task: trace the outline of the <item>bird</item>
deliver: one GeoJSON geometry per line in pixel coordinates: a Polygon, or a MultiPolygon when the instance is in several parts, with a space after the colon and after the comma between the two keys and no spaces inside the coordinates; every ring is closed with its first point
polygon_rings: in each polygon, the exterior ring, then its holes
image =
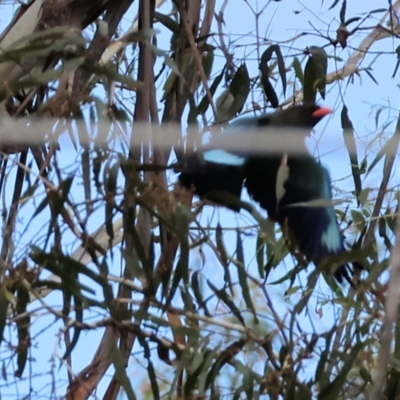
{"type": "MultiPolygon", "coordinates": [[[[279,223],[284,232],[288,230],[294,238],[299,250],[306,258],[317,266],[327,257],[341,255],[345,250],[344,243],[337,221],[332,203],[331,177],[328,170],[318,161],[308,153],[304,140],[317,123],[333,111],[329,108],[313,104],[298,105],[253,117],[240,118],[233,122],[215,139],[201,149],[182,157],[173,170],[180,173],[177,181],[186,188],[191,189],[200,197],[225,205],[223,201],[218,201],[218,197],[222,191],[239,198],[245,186],[251,198],[265,210],[272,221],[279,223]],[[268,139],[268,134],[274,128],[283,136],[285,130],[300,128],[298,135],[292,135],[291,140],[295,141],[295,149],[283,154],[281,150],[255,154],[245,154],[242,150],[228,151],[217,146],[225,140],[236,135],[242,135],[245,141],[246,130],[254,129],[268,139]]],[[[341,265],[332,273],[338,282],[342,283],[344,279],[352,284],[347,265],[341,265]]],[[[227,207],[235,211],[241,210],[238,206],[228,204],[227,207]]]]}

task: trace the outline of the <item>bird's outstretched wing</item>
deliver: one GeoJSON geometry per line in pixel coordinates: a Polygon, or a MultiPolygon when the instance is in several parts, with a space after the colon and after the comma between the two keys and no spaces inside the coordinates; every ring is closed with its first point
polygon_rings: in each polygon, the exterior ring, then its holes
{"type": "MultiPolygon", "coordinates": [[[[194,188],[195,194],[201,197],[205,197],[218,203],[223,204],[219,199],[219,194],[213,195],[216,191],[221,192],[226,192],[239,198],[241,195],[248,157],[246,154],[240,151],[228,151],[223,149],[224,143],[233,137],[246,139],[246,134],[249,129],[255,129],[259,127],[259,119],[255,118],[240,118],[227,126],[202,149],[190,154],[184,155],[174,168],[174,172],[180,172],[178,179],[181,184],[188,188],[194,188]]],[[[237,207],[228,207],[230,208],[238,211],[237,207]]]]}
{"type": "MultiPolygon", "coordinates": [[[[204,197],[221,204],[225,204],[219,192],[226,192],[239,198],[241,195],[244,177],[244,171],[246,158],[218,149],[211,149],[203,152],[200,151],[184,156],[175,168],[175,172],[180,172],[179,181],[182,185],[188,188],[194,188],[195,193],[200,197],[204,197]]],[[[236,207],[228,207],[236,210],[236,207]]]]}

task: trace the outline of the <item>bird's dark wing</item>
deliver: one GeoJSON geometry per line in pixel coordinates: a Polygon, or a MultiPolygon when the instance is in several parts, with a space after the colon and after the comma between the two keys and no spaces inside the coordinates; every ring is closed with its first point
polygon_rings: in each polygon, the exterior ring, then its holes
{"type": "MultiPolygon", "coordinates": [[[[247,159],[219,149],[211,149],[201,152],[201,151],[186,155],[181,159],[178,165],[174,168],[175,172],[180,172],[179,179],[180,183],[188,188],[193,187],[197,196],[204,197],[221,204],[225,204],[217,192],[227,192],[240,198],[243,184],[245,163],[247,159]]],[[[231,208],[237,210],[236,206],[231,208]]]]}
{"type": "MultiPolygon", "coordinates": [[[[288,172],[287,179],[282,181],[283,187],[278,187],[281,183],[277,185],[277,193],[282,196],[278,201],[278,217],[281,225],[286,223],[296,239],[299,250],[311,261],[318,265],[326,256],[338,255],[344,251],[343,239],[340,233],[332,204],[331,180],[328,171],[309,155],[304,157],[288,158],[287,162],[288,172]],[[296,206],[295,203],[309,203],[296,206]]],[[[341,283],[343,276],[347,281],[348,275],[346,266],[340,266],[335,272],[336,279],[341,283]]]]}
{"type": "Polygon", "coordinates": [[[245,186],[252,199],[259,203],[262,208],[267,211],[270,218],[275,221],[278,221],[277,208],[277,201],[275,191],[276,188],[277,172],[281,162],[281,156],[272,155],[267,158],[265,157],[250,157],[246,165],[246,175],[245,186]]]}
{"type": "MultiPolygon", "coordinates": [[[[259,127],[259,118],[250,117],[246,118],[241,118],[229,124],[202,149],[190,154],[184,155],[174,169],[175,172],[180,172],[179,179],[180,183],[188,188],[194,187],[196,195],[221,203],[215,196],[212,196],[212,192],[219,191],[227,192],[240,198],[244,180],[246,164],[248,159],[247,155],[239,149],[236,151],[226,151],[221,148],[228,139],[233,137],[246,139],[246,134],[249,134],[249,129],[253,130],[259,127]]],[[[236,209],[234,206],[229,208],[236,209]]]]}

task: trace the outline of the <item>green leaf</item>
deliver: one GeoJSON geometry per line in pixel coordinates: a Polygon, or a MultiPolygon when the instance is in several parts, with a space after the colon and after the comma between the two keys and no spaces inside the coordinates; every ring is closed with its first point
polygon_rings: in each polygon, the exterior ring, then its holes
{"type": "Polygon", "coordinates": [[[333,4],[329,7],[329,10],[333,9],[335,6],[336,8],[336,6],[339,2],[339,0],[334,0],[333,4]]]}
{"type": "Polygon", "coordinates": [[[299,291],[300,289],[301,291],[301,287],[299,286],[294,286],[290,288],[285,292],[286,297],[287,296],[290,296],[295,293],[299,291]]]}
{"type": "Polygon", "coordinates": [[[132,275],[132,277],[138,279],[142,280],[142,279],[146,278],[146,275],[140,265],[140,264],[136,251],[130,252],[126,251],[126,249],[122,249],[122,255],[125,261],[125,265],[127,269],[132,275]]]}
{"type": "MultiPolygon", "coordinates": [[[[49,198],[46,196],[40,203],[36,208],[31,219],[32,220],[42,212],[48,205],[49,198]]],[[[29,223],[30,224],[31,220],[29,223]]]]}
{"type": "Polygon", "coordinates": [[[260,60],[259,69],[261,73],[261,83],[263,87],[265,95],[267,99],[275,109],[279,104],[278,98],[272,84],[270,80],[271,70],[270,66],[268,64],[272,57],[273,53],[275,53],[277,57],[278,68],[282,83],[283,91],[284,96],[286,92],[287,83],[286,74],[286,69],[283,57],[279,45],[272,45],[265,50],[262,55],[260,60]]]}
{"type": "Polygon", "coordinates": [[[345,21],[346,8],[347,2],[346,0],[343,0],[342,6],[340,12],[340,22],[343,24],[345,21]]]}
{"type": "Polygon", "coordinates": [[[203,52],[202,62],[203,68],[207,79],[209,79],[212,71],[212,69],[214,62],[214,51],[211,50],[204,53],[203,52]]]}
{"type": "Polygon", "coordinates": [[[118,175],[120,168],[120,163],[115,163],[112,167],[107,170],[105,181],[107,200],[105,206],[105,222],[106,232],[109,238],[109,243],[110,247],[114,238],[113,217],[115,202],[114,196],[116,195],[117,183],[118,175]]]}
{"type": "Polygon", "coordinates": [[[218,353],[218,349],[216,345],[216,348],[205,352],[204,356],[204,360],[202,364],[202,371],[200,375],[199,376],[198,383],[199,399],[201,395],[204,398],[206,398],[205,394],[207,390],[208,378],[208,373],[211,369],[212,368],[212,364],[218,353]]]}
{"type": "Polygon", "coordinates": [[[376,79],[373,75],[369,68],[365,68],[364,71],[376,85],[379,85],[378,81],[376,79]]]}
{"type": "Polygon", "coordinates": [[[310,46],[307,50],[309,58],[306,64],[304,75],[304,87],[303,91],[304,97],[304,102],[309,103],[315,103],[317,90],[318,90],[322,98],[325,99],[326,80],[327,68],[327,55],[324,49],[316,46],[310,46]]]}
{"type": "Polygon", "coordinates": [[[189,280],[188,274],[189,256],[189,243],[188,239],[189,229],[189,225],[193,218],[190,209],[185,205],[179,204],[175,206],[173,214],[173,225],[176,229],[175,232],[180,242],[180,255],[178,263],[175,269],[169,293],[166,302],[168,307],[173,298],[181,280],[187,285],[189,280]]]}
{"type": "Polygon", "coordinates": [[[237,262],[235,263],[238,269],[238,273],[239,281],[242,291],[243,298],[246,304],[247,308],[251,310],[253,314],[255,324],[259,323],[255,308],[253,302],[251,298],[249,287],[247,281],[247,275],[245,269],[244,255],[243,248],[240,231],[237,231],[237,242],[236,246],[237,262]]]}
{"type": "Polygon", "coordinates": [[[339,373],[335,379],[330,383],[322,389],[318,396],[318,400],[337,400],[340,394],[347,379],[349,373],[357,357],[359,352],[363,349],[366,344],[362,342],[358,342],[353,346],[349,355],[344,355],[345,361],[339,373]]]}
{"type": "Polygon", "coordinates": [[[311,57],[310,57],[307,62],[305,67],[304,74],[303,96],[305,104],[306,103],[315,103],[316,101],[316,91],[315,87],[316,75],[315,69],[314,62],[311,57]]]}
{"type": "Polygon", "coordinates": [[[352,173],[358,205],[360,205],[359,198],[362,188],[359,164],[357,153],[357,149],[356,145],[353,125],[348,115],[348,109],[344,103],[341,114],[341,123],[343,131],[343,135],[346,146],[351,164],[352,173]]]}
{"type": "Polygon", "coordinates": [[[242,111],[244,105],[250,91],[250,79],[247,67],[244,62],[238,69],[235,74],[232,80],[230,87],[230,92],[234,98],[234,102],[230,107],[228,111],[230,119],[235,116],[242,111]]]}
{"type": "Polygon", "coordinates": [[[231,84],[228,89],[225,93],[217,108],[218,113],[217,118],[217,122],[220,123],[225,122],[230,120],[238,114],[243,108],[247,98],[250,91],[250,79],[247,68],[244,62],[237,70],[234,75],[231,84]]]}
{"type": "Polygon", "coordinates": [[[167,52],[160,49],[153,45],[149,43],[145,43],[152,51],[157,57],[162,57],[164,58],[164,62],[177,76],[182,77],[178,67],[173,59],[169,56],[167,52]]]}
{"type": "MultiPolygon", "coordinates": [[[[187,120],[188,124],[194,124],[198,115],[204,115],[206,112],[210,104],[209,98],[207,94],[205,94],[197,107],[190,107],[189,115],[187,120]]],[[[212,96],[214,95],[224,76],[227,64],[226,64],[219,75],[215,78],[209,89],[212,96]]]]}
{"type": "Polygon", "coordinates": [[[299,383],[301,382],[296,382],[296,392],[290,400],[293,399],[312,400],[312,393],[309,387],[305,384],[299,383]]]}
{"type": "Polygon", "coordinates": [[[207,280],[207,282],[212,291],[216,294],[219,299],[230,309],[233,314],[240,322],[243,326],[245,326],[245,322],[239,310],[232,299],[226,292],[226,291],[222,289],[220,290],[216,288],[210,280],[207,280]]]}
{"type": "MultiPolygon", "coordinates": [[[[389,207],[385,213],[385,218],[388,226],[392,233],[395,234],[395,231],[397,216],[399,212],[399,200],[398,202],[396,208],[392,210],[389,207]]],[[[397,198],[399,199],[399,193],[397,193],[397,198]]]]}
{"type": "Polygon", "coordinates": [[[256,244],[256,256],[257,264],[259,275],[261,279],[264,279],[265,274],[264,265],[264,254],[266,245],[265,242],[264,238],[259,234],[257,237],[256,244]]]}
{"type": "Polygon", "coordinates": [[[369,194],[370,194],[372,189],[370,188],[365,188],[361,190],[358,196],[358,200],[361,206],[364,206],[366,203],[368,199],[369,194]]]}
{"type": "Polygon", "coordinates": [[[359,370],[359,373],[361,377],[364,381],[364,382],[369,383],[373,383],[371,374],[370,373],[365,367],[361,367],[359,370]]]}
{"type": "Polygon", "coordinates": [[[300,82],[303,87],[304,85],[304,76],[301,64],[298,58],[296,57],[295,57],[292,63],[295,73],[295,75],[300,82]]]}
{"type": "Polygon", "coordinates": [[[245,388],[246,398],[248,399],[252,399],[256,400],[256,398],[254,395],[254,388],[255,384],[254,379],[254,373],[250,370],[252,369],[248,369],[243,375],[243,387],[245,388]]]}
{"type": "Polygon", "coordinates": [[[232,93],[230,91],[228,87],[227,89],[223,90],[219,97],[217,99],[215,103],[215,104],[217,111],[217,118],[216,123],[222,123],[230,120],[233,116],[231,116],[229,111],[234,101],[234,97],[232,93]]]}
{"type": "Polygon", "coordinates": [[[64,210],[64,206],[67,201],[71,187],[74,178],[74,174],[62,181],[57,191],[53,191],[50,195],[47,195],[52,197],[51,208],[51,218],[50,223],[48,229],[48,235],[46,239],[46,245],[43,247],[45,248],[50,237],[50,234],[56,225],[57,219],[64,210]]]}
{"type": "MultiPolygon", "coordinates": [[[[63,360],[67,359],[67,358],[73,351],[78,342],[82,330],[77,325],[74,329],[74,333],[71,341],[69,344],[63,357],[63,360]]],[[[83,303],[80,297],[78,296],[74,296],[75,320],[80,324],[84,323],[83,322],[83,303]]]]}
{"type": "Polygon", "coordinates": [[[365,13],[363,13],[363,15],[367,14],[369,15],[377,13],[384,13],[388,11],[387,8],[380,8],[376,9],[369,11],[365,13]]]}
{"type": "MultiPolygon", "coordinates": [[[[32,246],[32,250],[30,254],[31,259],[39,265],[45,268],[56,275],[60,277],[63,287],[67,287],[71,294],[78,296],[80,295],[80,290],[84,290],[94,295],[96,292],[93,288],[82,284],[75,278],[70,275],[72,270],[76,275],[81,273],[93,280],[101,286],[108,282],[107,280],[83,264],[69,257],[59,253],[56,254],[52,253],[46,253],[34,246],[32,246]]],[[[58,284],[57,287],[61,287],[58,284]]]]}
{"type": "Polygon", "coordinates": [[[318,272],[319,271],[315,270],[309,275],[307,283],[307,289],[300,300],[296,305],[293,310],[294,315],[295,314],[300,314],[308,303],[309,300],[312,294],[318,279],[318,272]]]}
{"type": "Polygon", "coordinates": [[[368,175],[384,156],[388,154],[394,154],[394,153],[398,146],[400,137],[399,132],[395,132],[391,138],[387,141],[378,153],[368,168],[367,171],[366,175],[368,175]]]}
{"type": "Polygon", "coordinates": [[[84,189],[86,208],[86,213],[88,218],[91,212],[92,208],[91,202],[92,198],[91,191],[91,185],[90,164],[91,160],[90,159],[90,155],[89,151],[87,147],[85,147],[81,157],[82,169],[82,178],[84,189]]]}
{"type": "Polygon", "coordinates": [[[115,375],[125,392],[125,394],[129,400],[136,400],[137,398],[133,390],[131,382],[126,373],[125,366],[125,361],[120,350],[114,345],[111,350],[111,359],[114,365],[115,369],[115,375]]]}
{"type": "Polygon", "coordinates": [[[137,339],[139,342],[144,351],[144,356],[147,361],[147,370],[151,386],[153,399],[155,400],[159,400],[160,398],[160,393],[157,381],[155,369],[151,357],[151,352],[148,343],[145,338],[140,335],[137,335],[137,339]]]}
{"type": "Polygon", "coordinates": [[[330,356],[330,348],[333,335],[336,331],[337,327],[335,325],[325,336],[325,344],[324,349],[321,354],[320,359],[317,366],[315,374],[315,380],[319,385],[321,387],[328,383],[326,380],[328,378],[325,372],[325,365],[327,364],[329,356],[330,356]]]}
{"type": "Polygon", "coordinates": [[[353,17],[344,22],[344,24],[345,26],[349,26],[351,24],[360,20],[361,20],[361,17],[353,17]]]}
{"type": "Polygon", "coordinates": [[[394,71],[392,75],[392,78],[394,78],[397,73],[398,69],[400,65],[400,45],[398,46],[397,47],[395,51],[397,55],[397,59],[396,64],[394,71]]]}
{"type": "Polygon", "coordinates": [[[378,231],[379,235],[383,240],[386,247],[391,252],[392,244],[387,234],[386,229],[386,220],[384,217],[380,217],[379,219],[378,226],[378,231]]]}
{"type": "MultiPolygon", "coordinates": [[[[22,377],[25,368],[28,355],[28,351],[30,347],[30,336],[29,332],[30,322],[30,316],[28,315],[18,319],[16,323],[17,325],[18,342],[17,351],[17,364],[18,368],[15,372],[15,377],[22,377]]],[[[30,301],[29,291],[24,287],[19,285],[16,296],[16,314],[20,316],[26,313],[28,305],[30,301]]]]}
{"type": "Polygon", "coordinates": [[[159,22],[172,32],[176,34],[179,34],[180,30],[180,26],[178,22],[175,21],[170,17],[164,14],[154,11],[154,19],[159,22]]]}
{"type": "MultiPolygon", "coordinates": [[[[208,373],[205,387],[207,388],[211,385],[213,386],[218,374],[224,365],[228,362],[242,349],[246,342],[246,339],[241,339],[231,344],[225,349],[221,351],[214,363],[209,373],[208,373]]],[[[214,398],[215,396],[211,397],[214,398]]]]}
{"type": "MultiPolygon", "coordinates": [[[[145,273],[147,278],[149,279],[152,271],[150,270],[152,266],[149,261],[147,254],[147,252],[138,233],[136,228],[132,222],[127,224],[126,228],[132,238],[136,254],[140,261],[142,267],[145,273]]],[[[148,280],[148,284],[150,283],[148,280]]],[[[133,218],[132,221],[134,220],[133,218]]]]}
{"type": "Polygon", "coordinates": [[[273,108],[277,108],[279,105],[279,101],[277,95],[269,78],[266,72],[264,67],[260,68],[262,74],[261,79],[261,84],[263,88],[265,96],[270,103],[273,108]]]}
{"type": "Polygon", "coordinates": [[[216,229],[216,245],[218,250],[220,254],[221,262],[224,269],[224,279],[230,290],[232,297],[233,295],[233,289],[232,282],[229,270],[228,256],[225,247],[223,239],[223,233],[221,225],[218,222],[216,229]]]}
{"type": "Polygon", "coordinates": [[[60,49],[63,50],[66,43],[85,46],[84,45],[88,42],[81,36],[72,37],[67,34],[71,32],[71,27],[67,25],[63,26],[59,26],[51,28],[44,30],[36,31],[32,33],[21,38],[13,43],[7,50],[7,52],[16,51],[21,51],[21,55],[25,55],[24,51],[28,48],[32,42],[43,45],[47,43],[51,43],[51,46],[47,45],[45,46],[54,50],[53,46],[57,43],[59,43],[60,49]],[[54,37],[58,37],[59,39],[54,40],[54,37]],[[52,41],[48,41],[49,38],[53,39],[52,41]],[[21,47],[22,45],[26,45],[26,47],[21,47]]]}
{"type": "Polygon", "coordinates": [[[136,81],[129,76],[122,74],[118,73],[118,69],[113,63],[108,63],[104,65],[89,59],[84,59],[81,69],[94,75],[100,78],[104,77],[105,78],[112,82],[118,82],[123,84],[124,88],[128,90],[136,91],[138,89],[142,88],[143,84],[142,82],[136,81]]]}
{"type": "Polygon", "coordinates": [[[206,302],[204,301],[199,282],[199,271],[195,271],[191,276],[191,287],[193,291],[196,300],[199,306],[199,307],[204,309],[205,315],[210,315],[210,314],[207,308],[206,302]]]}
{"type": "Polygon", "coordinates": [[[282,83],[283,94],[286,95],[287,82],[286,75],[286,69],[283,57],[279,46],[277,45],[275,46],[277,46],[275,50],[277,56],[278,64],[278,69],[279,73],[282,83]]]}

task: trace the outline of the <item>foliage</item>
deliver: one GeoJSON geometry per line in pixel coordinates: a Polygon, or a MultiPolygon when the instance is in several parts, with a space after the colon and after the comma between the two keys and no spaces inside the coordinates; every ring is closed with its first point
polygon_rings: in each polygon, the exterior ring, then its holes
{"type": "MultiPolygon", "coordinates": [[[[274,19],[272,10],[287,7],[288,0],[267,3],[259,10],[256,1],[138,1],[138,25],[127,29],[122,19],[137,4],[132,1],[80,0],[86,13],[76,16],[71,10],[75,2],[66,0],[64,26],[43,27],[39,18],[37,30],[15,40],[0,56],[0,93],[3,125],[22,129],[2,138],[0,188],[3,200],[3,238],[1,250],[0,327],[2,358],[1,394],[22,393],[35,397],[87,399],[94,390],[100,398],[115,399],[121,389],[127,398],[216,398],[320,399],[366,399],[377,384],[377,357],[385,305],[384,273],[389,266],[399,205],[398,184],[392,175],[399,140],[398,125],[390,135],[390,123],[381,121],[387,109],[378,105],[372,106],[375,128],[371,134],[359,135],[353,118],[358,106],[346,98],[346,87],[357,78],[378,81],[369,52],[373,44],[399,36],[397,18],[400,2],[381,2],[383,6],[350,16],[346,0],[320,5],[334,19],[335,33],[322,34],[317,28],[277,41],[272,33],[262,38],[260,32],[274,19]],[[249,199],[240,199],[244,209],[239,215],[212,204],[192,200],[192,194],[176,185],[170,165],[183,154],[200,146],[206,134],[239,115],[261,112],[302,101],[337,101],[343,135],[343,157],[340,161],[350,178],[337,192],[336,212],[349,249],[344,256],[327,261],[321,271],[305,264],[301,256],[288,247],[280,230],[249,199]],[[345,261],[363,268],[357,290],[338,285],[327,271],[345,261]],[[248,23],[257,34],[238,38],[226,11],[236,2],[254,18],[248,23]],[[306,36],[308,45],[300,48],[296,40],[306,36]]],[[[399,397],[400,318],[396,323],[383,398],[392,399],[399,397]]],[[[396,74],[395,49],[375,51],[380,55],[389,53],[396,74]]]]}

